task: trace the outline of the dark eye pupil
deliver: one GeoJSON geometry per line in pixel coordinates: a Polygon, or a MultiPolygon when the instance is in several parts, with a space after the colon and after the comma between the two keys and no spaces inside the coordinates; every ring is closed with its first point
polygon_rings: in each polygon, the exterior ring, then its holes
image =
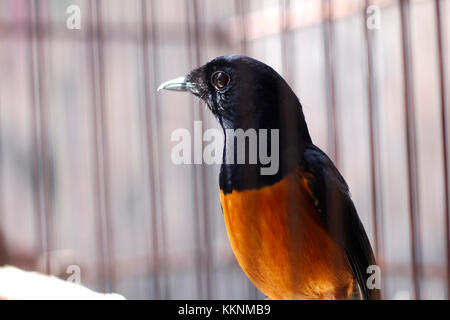
{"type": "Polygon", "coordinates": [[[216,87],[220,89],[224,87],[228,84],[229,80],[229,78],[227,74],[223,72],[218,72],[213,75],[213,82],[216,87]]]}

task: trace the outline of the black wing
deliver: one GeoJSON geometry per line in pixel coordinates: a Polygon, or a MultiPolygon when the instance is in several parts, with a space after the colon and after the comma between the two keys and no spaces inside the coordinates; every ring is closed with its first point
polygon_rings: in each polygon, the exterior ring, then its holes
{"type": "Polygon", "coordinates": [[[369,241],[363,226],[359,218],[355,207],[350,197],[348,185],[337,169],[327,155],[317,147],[312,144],[306,148],[301,164],[306,171],[311,173],[313,178],[309,181],[309,186],[315,199],[314,199],[323,221],[328,231],[332,237],[345,251],[352,269],[353,274],[358,283],[364,298],[365,299],[379,299],[380,293],[378,289],[368,289],[366,284],[367,278],[371,275],[366,273],[368,266],[377,264],[369,241]]]}

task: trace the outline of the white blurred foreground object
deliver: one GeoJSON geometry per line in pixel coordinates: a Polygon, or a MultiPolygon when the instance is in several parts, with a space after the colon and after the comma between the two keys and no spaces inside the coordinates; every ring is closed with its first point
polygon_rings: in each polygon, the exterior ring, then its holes
{"type": "Polygon", "coordinates": [[[32,299],[47,300],[69,300],[73,299],[78,300],[124,300],[125,298],[118,294],[104,294],[95,292],[80,285],[62,280],[53,276],[49,276],[34,272],[27,272],[11,266],[0,267],[0,300],[4,299],[9,300],[28,300],[32,299]]]}

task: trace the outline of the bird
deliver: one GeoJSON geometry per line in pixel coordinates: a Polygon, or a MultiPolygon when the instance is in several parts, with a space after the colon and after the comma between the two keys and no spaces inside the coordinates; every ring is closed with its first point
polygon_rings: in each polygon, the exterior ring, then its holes
{"type": "MultiPolygon", "coordinates": [[[[225,134],[222,161],[219,176],[219,196],[230,245],[240,266],[250,280],[268,299],[281,300],[338,300],[356,297],[369,300],[381,299],[379,287],[370,287],[366,284],[370,275],[368,267],[377,264],[371,245],[351,197],[348,185],[330,158],[312,142],[300,101],[287,82],[271,66],[250,57],[239,55],[219,56],[183,76],[162,83],[157,90],[171,90],[191,93],[202,100],[218,121],[224,133],[228,130],[265,130],[278,133],[278,140],[274,140],[272,135],[265,135],[269,147],[278,145],[279,168],[274,174],[261,174],[267,163],[259,159],[255,163],[239,162],[230,156],[237,152],[235,137],[229,137],[225,134]]],[[[250,157],[250,147],[245,150],[245,156],[250,157]]],[[[257,135],[258,147],[263,136],[257,135]]]]}

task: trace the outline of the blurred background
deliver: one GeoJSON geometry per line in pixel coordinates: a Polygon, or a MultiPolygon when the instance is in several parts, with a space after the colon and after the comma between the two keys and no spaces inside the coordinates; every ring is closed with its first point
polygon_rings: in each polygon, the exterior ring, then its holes
{"type": "Polygon", "coordinates": [[[375,250],[382,273],[382,295],[388,299],[448,299],[449,285],[448,98],[450,0],[224,0],[126,0],[0,0],[0,263],[68,278],[74,265],[81,268],[81,284],[98,291],[113,291],[135,299],[263,299],[238,266],[229,245],[218,198],[218,165],[174,165],[171,160],[171,133],[178,128],[193,129],[193,120],[203,120],[203,130],[218,126],[203,104],[189,95],[155,91],[161,82],[181,75],[217,56],[228,54],[247,54],[270,65],[286,78],[301,100],[314,143],[329,154],[349,184],[353,199],[375,250]],[[68,29],[67,20],[72,14],[71,4],[79,7],[81,29],[68,29]]]}

